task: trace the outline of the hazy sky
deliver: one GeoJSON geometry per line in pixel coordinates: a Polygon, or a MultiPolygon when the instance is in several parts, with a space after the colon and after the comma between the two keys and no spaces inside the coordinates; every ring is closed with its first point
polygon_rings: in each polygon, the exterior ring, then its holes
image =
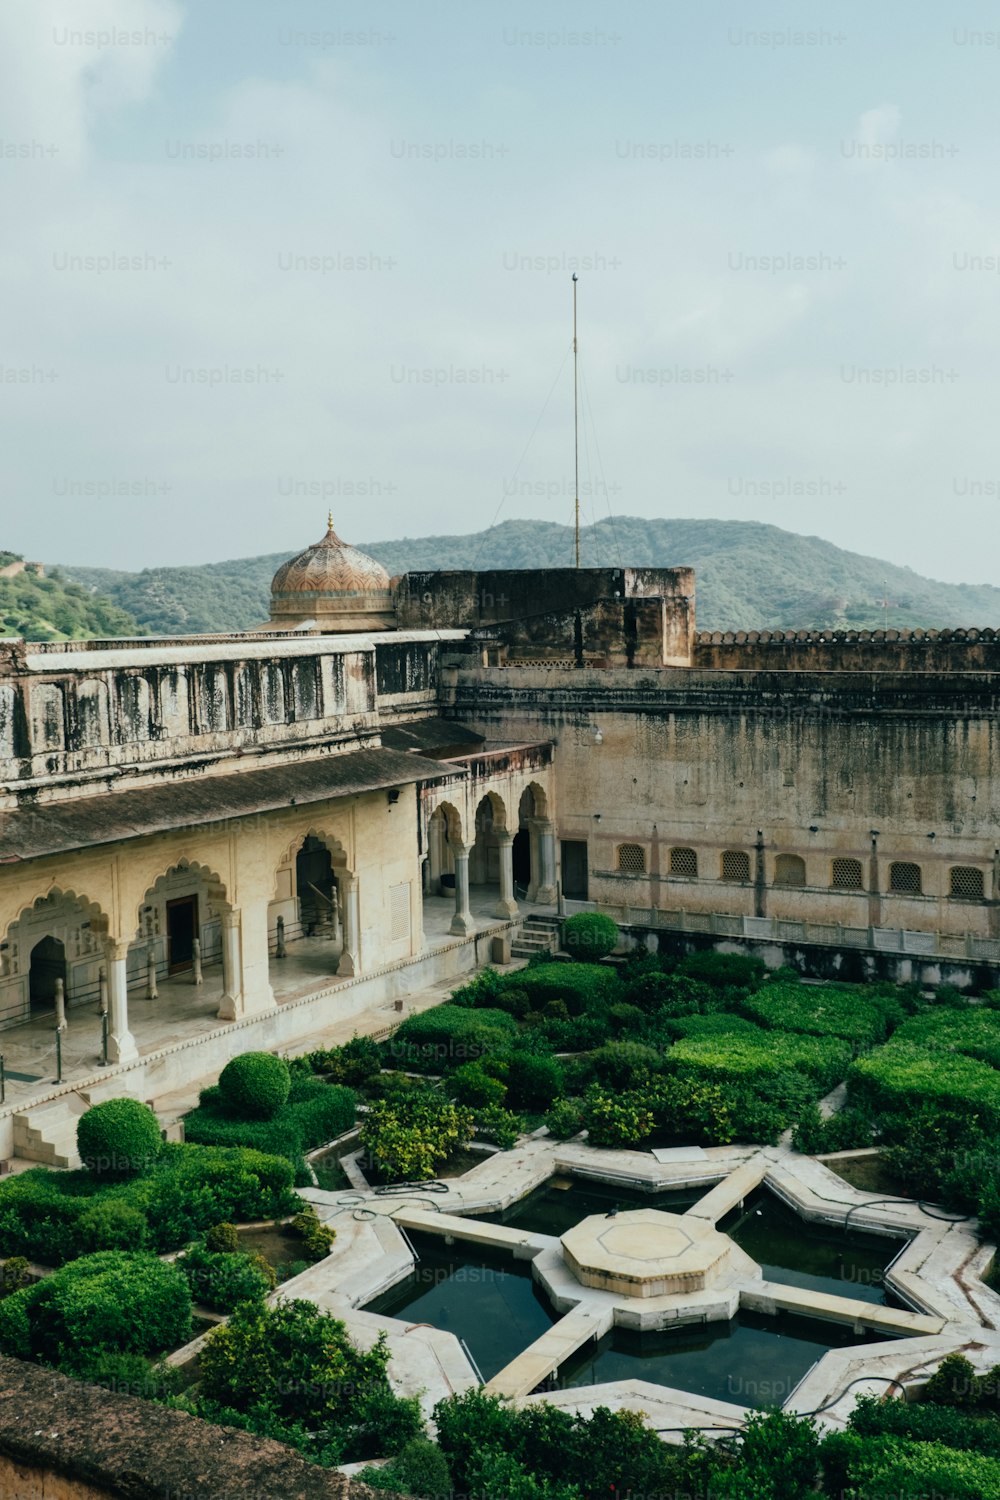
{"type": "Polygon", "coordinates": [[[0,386],[2,545],[37,558],[133,568],[297,549],[321,535],[328,505],[348,540],[474,530],[499,518],[572,519],[571,271],[579,269],[585,520],[608,514],[763,519],[947,579],[998,583],[1000,350],[1000,13],[995,6],[855,0],[833,6],[666,3],[475,5],[457,0],[346,5],[320,0],[0,0],[0,386]]]}

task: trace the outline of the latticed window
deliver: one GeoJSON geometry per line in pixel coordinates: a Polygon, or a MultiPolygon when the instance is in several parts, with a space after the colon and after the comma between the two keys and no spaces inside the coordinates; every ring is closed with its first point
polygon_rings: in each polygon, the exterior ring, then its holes
{"type": "Polygon", "coordinates": [[[983,900],[985,893],[983,872],[979,869],[972,867],[952,867],[950,871],[950,893],[953,897],[957,897],[969,900],[983,900]]]}
{"type": "Polygon", "coordinates": [[[922,890],[922,879],[920,866],[914,863],[904,862],[893,862],[890,866],[890,890],[894,892],[914,894],[920,894],[922,890]]]}
{"type": "Polygon", "coordinates": [[[642,846],[635,844],[623,844],[618,847],[617,856],[617,867],[619,872],[629,874],[641,874],[646,872],[646,851],[642,846]]]}
{"type": "Polygon", "coordinates": [[[851,858],[838,858],[833,860],[831,885],[835,888],[853,890],[863,890],[863,870],[861,861],[851,858]]]}
{"type": "Polygon", "coordinates": [[[775,885],[803,887],[806,882],[805,860],[800,856],[792,854],[780,854],[776,857],[775,874],[775,885]]]}
{"type": "Polygon", "coordinates": [[[696,852],[690,848],[671,848],[669,856],[670,864],[670,874],[674,876],[697,877],[698,872],[696,852]]]}
{"type": "Polygon", "coordinates": [[[722,880],[731,881],[746,882],[750,880],[750,857],[746,851],[724,851],[722,855],[722,880]]]}

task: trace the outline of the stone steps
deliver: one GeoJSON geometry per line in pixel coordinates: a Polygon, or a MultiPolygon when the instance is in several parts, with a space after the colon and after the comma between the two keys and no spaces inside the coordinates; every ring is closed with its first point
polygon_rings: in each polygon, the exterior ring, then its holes
{"type": "Polygon", "coordinates": [[[558,949],[560,919],[556,917],[529,915],[525,919],[518,935],[512,943],[511,950],[512,957],[528,958],[537,953],[555,953],[558,949]]]}
{"type": "Polygon", "coordinates": [[[13,1117],[14,1156],[54,1167],[75,1168],[81,1165],[76,1144],[76,1128],[79,1117],[88,1106],[88,1102],[74,1094],[13,1117]]]}

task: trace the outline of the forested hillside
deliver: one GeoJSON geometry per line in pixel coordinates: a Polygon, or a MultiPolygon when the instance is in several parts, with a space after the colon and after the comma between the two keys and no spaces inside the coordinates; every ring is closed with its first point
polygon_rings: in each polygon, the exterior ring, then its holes
{"type": "MultiPolygon", "coordinates": [[[[1000,626],[1000,588],[984,585],[954,585],[927,579],[906,568],[841,549],[828,542],[755,522],[617,518],[583,529],[581,536],[583,565],[691,565],[697,570],[697,620],[701,629],[880,627],[886,619],[882,601],[888,593],[890,626],[936,628],[961,625],[1000,626]]],[[[153,569],[134,574],[68,566],[65,570],[81,583],[98,588],[155,634],[246,629],[267,619],[270,579],[286,553],[191,567],[153,569]]],[[[530,520],[508,521],[488,532],[365,543],[345,517],[345,537],[382,562],[391,573],[448,568],[536,568],[573,566],[573,536],[566,526],[530,520]]]]}
{"type": "MultiPolygon", "coordinates": [[[[116,604],[76,582],[68,581],[58,568],[43,577],[30,562],[24,570],[11,576],[0,576],[0,636],[21,636],[30,641],[45,641],[124,636],[147,633],[138,627],[136,620],[116,604]]],[[[15,553],[0,551],[0,568],[23,560],[15,553]]]]}

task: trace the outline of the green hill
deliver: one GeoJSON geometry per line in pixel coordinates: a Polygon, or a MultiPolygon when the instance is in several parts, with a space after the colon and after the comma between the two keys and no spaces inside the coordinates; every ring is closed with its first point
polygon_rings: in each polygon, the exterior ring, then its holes
{"type": "MultiPolygon", "coordinates": [[[[133,617],[109,599],[76,582],[68,581],[57,567],[43,576],[37,564],[27,563],[24,570],[9,576],[0,576],[0,636],[21,636],[30,641],[53,641],[146,634],[133,617]]],[[[17,554],[0,551],[0,569],[23,560],[17,554]]]]}
{"type": "MultiPolygon", "coordinates": [[[[697,618],[700,629],[879,628],[884,622],[883,599],[888,591],[890,627],[1000,626],[1000,588],[984,585],[953,585],[925,578],[906,568],[841,549],[828,542],[754,522],[616,517],[581,531],[581,560],[584,566],[651,565],[691,565],[697,572],[697,618]]],[[[153,569],[134,574],[66,566],[66,571],[83,584],[100,590],[155,634],[244,630],[267,619],[270,578],[288,553],[190,567],[153,569]]],[[[530,520],[511,520],[488,531],[461,536],[436,536],[357,545],[383,563],[391,573],[452,568],[536,568],[572,566],[573,532],[566,526],[530,520]]]]}

